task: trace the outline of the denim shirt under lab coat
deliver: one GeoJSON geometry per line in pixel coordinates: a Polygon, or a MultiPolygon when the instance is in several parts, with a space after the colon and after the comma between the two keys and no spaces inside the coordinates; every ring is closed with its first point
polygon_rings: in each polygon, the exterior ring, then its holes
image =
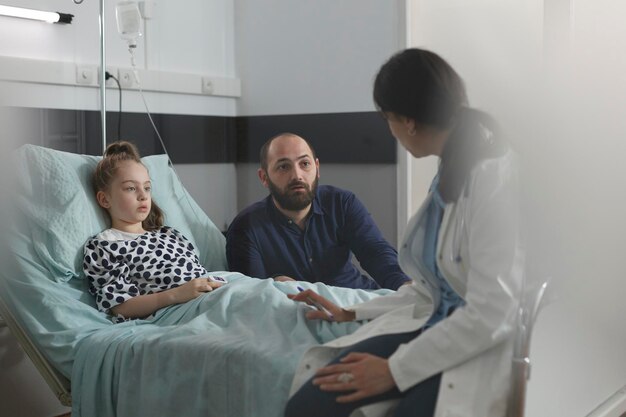
{"type": "Polygon", "coordinates": [[[426,209],[425,216],[425,228],[423,250],[422,255],[425,268],[424,273],[430,273],[430,280],[433,284],[438,286],[438,293],[439,297],[435,300],[434,311],[432,315],[424,326],[424,329],[428,329],[451,314],[457,308],[465,304],[464,300],[453,290],[441,274],[437,266],[436,255],[439,230],[445,207],[445,203],[442,198],[438,190],[440,172],[438,172],[431,184],[429,191],[432,197],[426,209]]]}

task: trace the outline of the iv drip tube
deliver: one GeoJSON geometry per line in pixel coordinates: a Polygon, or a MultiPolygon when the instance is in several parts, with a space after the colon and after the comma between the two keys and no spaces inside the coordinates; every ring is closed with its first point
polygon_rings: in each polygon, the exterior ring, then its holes
{"type": "Polygon", "coordinates": [[[100,100],[101,112],[102,134],[102,153],[103,155],[106,148],[106,87],[105,83],[106,79],[105,77],[106,69],[105,44],[105,13],[104,0],[100,0],[100,12],[99,16],[100,30],[100,77],[100,100]]]}

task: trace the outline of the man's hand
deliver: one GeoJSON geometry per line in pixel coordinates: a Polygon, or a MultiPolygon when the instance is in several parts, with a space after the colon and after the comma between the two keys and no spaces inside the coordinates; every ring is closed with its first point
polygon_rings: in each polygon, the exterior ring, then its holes
{"type": "Polygon", "coordinates": [[[274,280],[278,282],[295,281],[297,281],[296,280],[288,276],[282,275],[278,275],[280,276],[273,277],[274,280]]]}

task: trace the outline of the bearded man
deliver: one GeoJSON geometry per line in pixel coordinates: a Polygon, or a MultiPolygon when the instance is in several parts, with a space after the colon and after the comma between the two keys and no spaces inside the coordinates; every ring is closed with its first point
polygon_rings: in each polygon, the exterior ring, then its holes
{"type": "Polygon", "coordinates": [[[283,133],[268,140],[262,147],[260,153],[261,168],[257,171],[261,182],[271,192],[268,197],[247,207],[233,220],[226,234],[227,243],[226,252],[230,269],[253,277],[274,279],[278,281],[292,280],[318,282],[340,287],[369,289],[384,288],[395,289],[411,281],[399,268],[396,251],[383,237],[368,211],[352,192],[327,185],[319,185],[319,162],[311,145],[304,139],[292,133],[283,133]],[[351,262],[354,253],[361,266],[370,276],[363,273],[351,262]]]}

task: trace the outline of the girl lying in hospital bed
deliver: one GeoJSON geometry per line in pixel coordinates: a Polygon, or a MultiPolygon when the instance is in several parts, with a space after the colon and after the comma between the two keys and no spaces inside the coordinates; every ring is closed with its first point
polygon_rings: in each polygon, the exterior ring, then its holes
{"type": "MultiPolygon", "coordinates": [[[[320,283],[296,282],[291,283],[255,278],[227,271],[224,236],[189,195],[173,171],[166,155],[155,155],[142,158],[153,186],[150,194],[162,207],[167,225],[182,233],[197,251],[197,256],[209,275],[224,277],[228,284],[200,294],[186,302],[163,307],[143,318],[113,323],[110,315],[103,312],[89,290],[90,284],[83,267],[85,242],[111,227],[111,218],[97,203],[91,178],[101,157],[67,153],[32,145],[25,145],[15,152],[18,216],[10,247],[12,261],[3,264],[0,274],[0,293],[49,363],[71,382],[72,417],[142,417],[183,415],[189,417],[275,417],[282,416],[297,363],[305,350],[353,332],[361,325],[357,322],[306,321],[304,315],[310,308],[289,299],[286,295],[298,292],[297,287],[310,288],[339,305],[351,305],[387,294],[392,290],[368,291],[326,286],[320,283]]],[[[182,286],[164,292],[155,279],[153,293],[174,295],[182,286]]],[[[119,260],[120,271],[138,264],[134,258],[119,260]]],[[[178,237],[172,234],[174,250],[178,254],[178,237]]],[[[142,282],[136,280],[138,299],[142,282]]],[[[194,268],[193,256],[185,257],[194,268]]],[[[197,271],[198,277],[207,278],[204,272],[197,271]]],[[[143,228],[150,235],[156,232],[143,228]]]]}
{"type": "Polygon", "coordinates": [[[95,170],[93,180],[98,204],[107,211],[111,221],[111,227],[88,240],[84,248],[83,268],[89,283],[90,293],[96,297],[96,304],[101,311],[112,314],[116,321],[146,317],[166,306],[183,303],[220,287],[226,282],[224,278],[210,275],[200,262],[193,245],[177,230],[163,225],[164,217],[162,211],[151,198],[151,183],[147,168],[142,163],[137,149],[132,143],[121,141],[109,145],[95,170]]]}

